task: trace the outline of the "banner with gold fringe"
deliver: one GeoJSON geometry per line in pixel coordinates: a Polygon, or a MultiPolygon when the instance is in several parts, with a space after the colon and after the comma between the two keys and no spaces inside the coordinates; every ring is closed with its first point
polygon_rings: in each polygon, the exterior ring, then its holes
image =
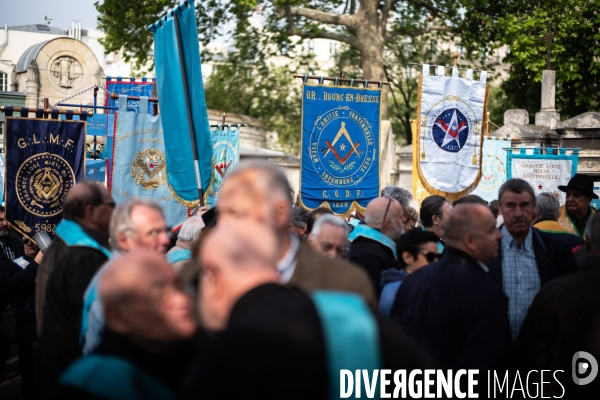
{"type": "Polygon", "coordinates": [[[45,231],[53,237],[55,228],[62,218],[62,206],[69,190],[84,177],[85,141],[85,122],[76,120],[36,119],[7,117],[5,134],[6,164],[6,218],[17,231],[30,239],[38,232],[45,231]]]}
{"type": "Polygon", "coordinates": [[[164,138],[160,114],[156,116],[149,115],[147,111],[148,97],[140,97],[140,112],[127,111],[127,96],[121,96],[117,118],[117,129],[115,133],[111,191],[117,205],[133,198],[143,198],[155,202],[161,206],[169,226],[175,226],[187,219],[187,208],[179,203],[169,187],[167,179],[167,161],[165,155],[164,138]]]}
{"type": "Polygon", "coordinates": [[[320,207],[330,208],[336,215],[348,215],[355,210],[363,212],[369,202],[379,196],[380,186],[379,165],[380,159],[379,152],[381,113],[381,88],[376,88],[313,84],[303,83],[302,151],[302,161],[299,203],[304,207],[310,210],[320,207]]]}
{"type": "Polygon", "coordinates": [[[473,70],[467,70],[465,79],[459,76],[457,67],[452,68],[452,76],[446,78],[444,66],[438,66],[436,76],[429,75],[430,66],[425,64],[419,84],[418,105],[417,113],[419,132],[418,140],[415,144],[417,151],[417,172],[421,182],[428,193],[442,195],[451,200],[459,198],[469,193],[476,187],[481,175],[482,120],[485,114],[488,92],[487,71],[480,71],[480,81],[473,80],[473,70]]]}

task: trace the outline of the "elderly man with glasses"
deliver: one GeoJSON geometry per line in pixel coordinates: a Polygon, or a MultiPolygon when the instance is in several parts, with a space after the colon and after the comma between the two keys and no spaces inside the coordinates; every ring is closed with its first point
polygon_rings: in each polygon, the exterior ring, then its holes
{"type": "MultiPolygon", "coordinates": [[[[170,243],[167,226],[162,209],[159,205],[148,200],[136,199],[119,205],[114,212],[110,222],[110,238],[113,251],[111,259],[139,250],[164,256],[170,243]]],[[[83,347],[83,353],[87,354],[96,348],[101,341],[104,328],[104,319],[102,305],[98,296],[98,287],[101,276],[108,267],[108,262],[97,272],[86,290],[84,298],[84,306],[81,324],[80,340],[83,347]]]]}
{"type": "Polygon", "coordinates": [[[399,202],[393,199],[381,197],[373,200],[368,204],[365,213],[365,224],[357,225],[348,238],[352,242],[349,253],[349,260],[363,267],[368,273],[377,291],[378,297],[381,292],[381,277],[382,271],[396,267],[397,256],[395,239],[404,233],[404,227],[405,219],[403,209],[399,202]]]}

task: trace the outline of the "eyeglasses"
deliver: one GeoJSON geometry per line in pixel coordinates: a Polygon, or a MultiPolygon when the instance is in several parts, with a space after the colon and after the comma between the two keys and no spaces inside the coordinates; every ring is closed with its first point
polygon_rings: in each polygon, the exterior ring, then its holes
{"type": "Polygon", "coordinates": [[[419,254],[423,254],[425,257],[428,263],[431,263],[437,260],[441,257],[441,254],[430,252],[420,251],[419,254]]]}
{"type": "Polygon", "coordinates": [[[392,201],[392,198],[389,198],[389,201],[384,214],[383,221],[381,222],[385,223],[387,215],[388,212],[392,201]]]}

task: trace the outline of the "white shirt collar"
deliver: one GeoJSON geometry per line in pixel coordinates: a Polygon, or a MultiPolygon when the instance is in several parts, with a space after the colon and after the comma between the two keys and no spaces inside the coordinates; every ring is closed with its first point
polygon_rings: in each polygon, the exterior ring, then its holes
{"type": "Polygon", "coordinates": [[[294,272],[296,265],[297,255],[300,245],[300,240],[297,235],[290,233],[290,245],[287,252],[284,256],[277,264],[277,269],[280,274],[280,283],[285,284],[290,280],[294,272]]]}

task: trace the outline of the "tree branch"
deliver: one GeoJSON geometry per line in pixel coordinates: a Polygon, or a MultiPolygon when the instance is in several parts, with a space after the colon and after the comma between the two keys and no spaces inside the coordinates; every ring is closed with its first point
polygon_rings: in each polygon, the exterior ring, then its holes
{"type": "Polygon", "coordinates": [[[385,41],[387,42],[394,38],[398,36],[406,36],[415,37],[423,35],[423,34],[436,31],[438,32],[461,33],[455,29],[450,27],[442,26],[433,26],[418,30],[408,29],[399,29],[387,31],[385,34],[385,41]]]}
{"type": "MultiPolygon", "coordinates": [[[[294,8],[290,7],[289,4],[286,4],[284,10],[285,15],[287,19],[288,25],[288,30],[290,35],[294,35],[298,36],[302,38],[307,38],[311,39],[318,38],[334,40],[348,44],[358,49],[360,44],[357,38],[351,36],[329,32],[311,32],[301,31],[296,28],[293,17],[293,12],[294,8]]],[[[329,14],[328,12],[323,14],[329,14]]]]}
{"type": "Polygon", "coordinates": [[[279,19],[287,17],[289,23],[289,18],[294,16],[303,17],[315,21],[327,24],[347,26],[349,28],[354,29],[356,22],[354,16],[348,15],[326,12],[314,9],[299,7],[291,7],[286,3],[285,9],[279,12],[277,16],[279,19]]]}
{"type": "Polygon", "coordinates": [[[385,0],[385,2],[382,10],[381,23],[381,28],[384,33],[387,29],[387,23],[392,4],[392,0],[385,0]]]}

